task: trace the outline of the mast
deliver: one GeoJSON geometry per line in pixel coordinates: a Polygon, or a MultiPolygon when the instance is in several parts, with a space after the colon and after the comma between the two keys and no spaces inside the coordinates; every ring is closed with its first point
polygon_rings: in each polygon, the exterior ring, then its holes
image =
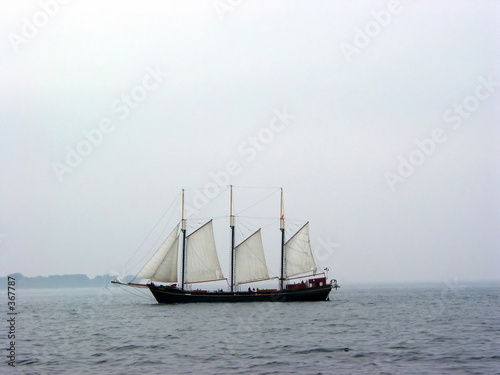
{"type": "Polygon", "coordinates": [[[285,260],[285,232],[284,223],[283,202],[283,188],[281,188],[280,209],[280,220],[281,242],[281,253],[280,286],[281,292],[284,288],[284,282],[285,260]]]}
{"type": "Polygon", "coordinates": [[[186,225],[184,217],[184,189],[182,189],[182,209],[181,207],[182,213],[181,225],[182,237],[182,257],[181,278],[181,290],[184,290],[185,283],[186,265],[186,225]]]}
{"type": "Polygon", "coordinates": [[[230,185],[230,217],[231,239],[231,254],[230,277],[230,291],[234,293],[235,277],[235,230],[234,221],[233,208],[232,189],[232,185],[230,185]]]}

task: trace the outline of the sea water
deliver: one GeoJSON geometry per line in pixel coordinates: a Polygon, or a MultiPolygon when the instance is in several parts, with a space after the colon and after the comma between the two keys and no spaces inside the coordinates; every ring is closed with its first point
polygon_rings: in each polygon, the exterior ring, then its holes
{"type": "MultiPolygon", "coordinates": [[[[16,304],[15,367],[9,366],[5,354],[0,364],[0,374],[282,374],[500,374],[500,285],[461,285],[453,281],[437,285],[399,286],[344,286],[331,292],[330,301],[319,302],[158,305],[146,290],[139,291],[118,286],[89,289],[18,290],[16,304]]],[[[3,328],[7,333],[7,300],[5,292],[2,299],[3,328]]],[[[8,335],[0,335],[2,349],[9,349],[8,335]]]]}

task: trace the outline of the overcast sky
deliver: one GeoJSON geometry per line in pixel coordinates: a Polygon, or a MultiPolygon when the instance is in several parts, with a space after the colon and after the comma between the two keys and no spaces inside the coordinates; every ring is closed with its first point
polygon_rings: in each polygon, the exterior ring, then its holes
{"type": "MultiPolygon", "coordinates": [[[[430,281],[500,279],[500,179],[499,175],[500,63],[500,4],[496,1],[227,1],[65,1],[5,1],[0,4],[0,151],[0,275],[20,272],[27,276],[75,273],[96,274],[137,272],[130,260],[136,250],[151,250],[140,245],[183,188],[203,188],[211,184],[231,185],[284,187],[287,219],[310,220],[311,241],[321,267],[330,267],[330,275],[342,282],[430,281]]],[[[276,191],[267,205],[279,217],[279,195],[276,191]]],[[[196,192],[190,190],[186,202],[194,208],[196,192]]],[[[279,250],[267,249],[272,266],[279,250]]],[[[224,242],[230,237],[222,226],[224,242]]],[[[228,265],[221,255],[223,271],[228,265]]]]}

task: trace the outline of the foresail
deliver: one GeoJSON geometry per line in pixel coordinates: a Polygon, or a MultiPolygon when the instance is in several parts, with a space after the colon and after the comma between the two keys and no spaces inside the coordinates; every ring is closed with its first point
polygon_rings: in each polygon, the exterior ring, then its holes
{"type": "Polygon", "coordinates": [[[179,239],[178,232],[179,228],[178,224],[152,257],[137,274],[136,278],[141,279],[148,279],[161,282],[173,283],[177,282],[178,245],[179,239]]]}
{"type": "Polygon", "coordinates": [[[187,237],[186,258],[186,270],[185,275],[187,283],[220,280],[224,279],[217,254],[213,230],[212,219],[187,237]]]}
{"type": "Polygon", "coordinates": [[[265,260],[260,229],[237,246],[235,248],[235,281],[237,284],[246,282],[269,279],[268,269],[265,260]]]}
{"type": "Polygon", "coordinates": [[[309,223],[306,223],[300,230],[285,243],[285,277],[289,277],[310,272],[316,273],[317,269],[317,266],[312,253],[309,237],[309,223]]]}

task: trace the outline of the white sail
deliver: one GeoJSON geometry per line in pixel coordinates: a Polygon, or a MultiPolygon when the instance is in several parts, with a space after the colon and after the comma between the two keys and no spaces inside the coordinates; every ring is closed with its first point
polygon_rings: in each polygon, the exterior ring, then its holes
{"type": "Polygon", "coordinates": [[[307,223],[285,243],[285,277],[289,277],[309,272],[316,273],[317,269],[317,266],[312,253],[309,238],[309,223],[307,223]]]}
{"type": "Polygon", "coordinates": [[[187,237],[186,258],[186,264],[185,279],[187,283],[192,283],[196,282],[220,280],[224,279],[222,272],[216,250],[212,221],[212,219],[187,237]]]}
{"type": "Polygon", "coordinates": [[[138,273],[136,277],[140,279],[148,279],[161,282],[170,282],[174,283],[177,282],[178,245],[179,237],[177,233],[179,228],[178,224],[151,258],[138,273]]]}
{"type": "Polygon", "coordinates": [[[264,255],[261,233],[259,229],[236,247],[235,248],[235,281],[237,284],[246,282],[269,279],[268,271],[264,255]]]}

